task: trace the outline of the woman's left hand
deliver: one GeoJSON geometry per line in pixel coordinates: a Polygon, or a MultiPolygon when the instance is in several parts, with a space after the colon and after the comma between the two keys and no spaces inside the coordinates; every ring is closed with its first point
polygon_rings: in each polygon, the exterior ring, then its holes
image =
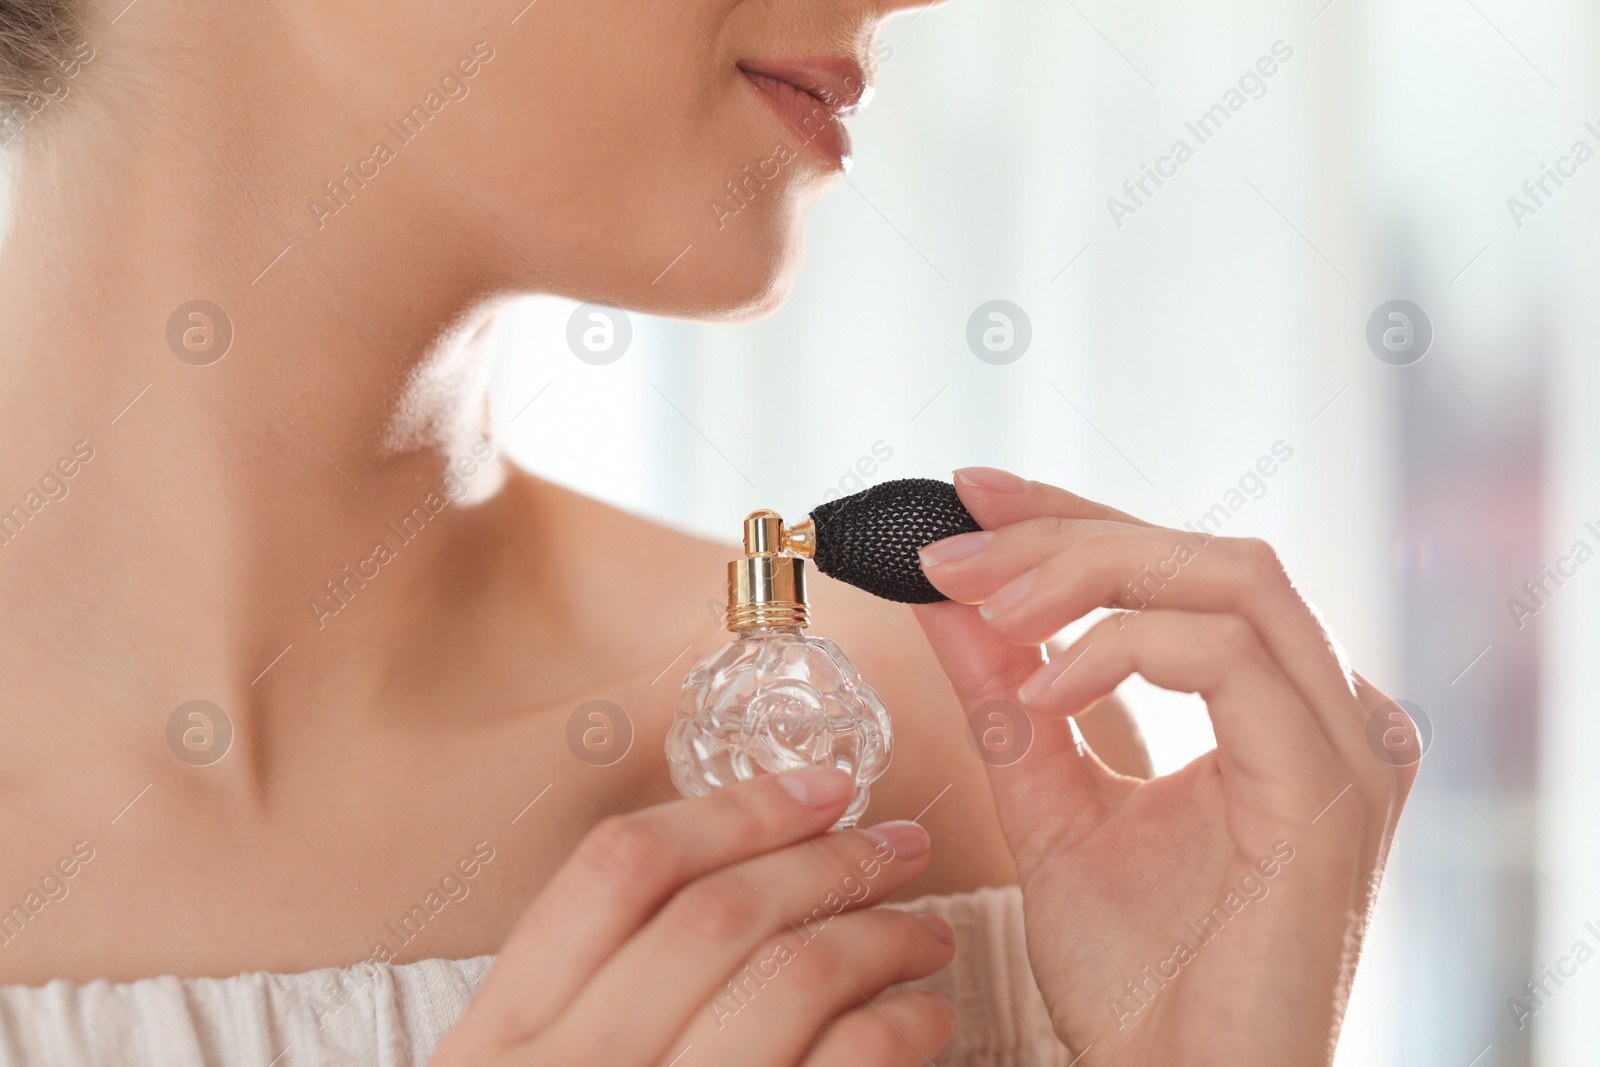
{"type": "Polygon", "coordinates": [[[1090,1064],[1330,1063],[1347,996],[1395,824],[1415,773],[1416,733],[1397,705],[1345,666],[1341,653],[1264,543],[1159,528],[1058,489],[985,468],[957,472],[959,494],[985,531],[951,538],[923,551],[929,580],[953,601],[917,609],[979,740],[994,731],[1031,731],[1031,748],[1016,762],[1001,749],[986,760],[1003,828],[1018,865],[1031,963],[1059,1037],[1090,1064]],[[1147,781],[1116,775],[1074,738],[1068,717],[1086,710],[1135,671],[1160,688],[1200,693],[1212,719],[1218,748],[1173,773],[1147,781]],[[1103,605],[1126,610],[1098,624],[1045,665],[1039,646],[1062,628],[1103,605]],[[1383,745],[1370,743],[1369,722],[1376,719],[1383,745]]]}

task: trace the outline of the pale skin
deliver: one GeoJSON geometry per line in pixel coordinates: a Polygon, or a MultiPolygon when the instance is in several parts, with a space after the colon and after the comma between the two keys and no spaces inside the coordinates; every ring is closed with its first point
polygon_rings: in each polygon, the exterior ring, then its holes
{"type": "MultiPolygon", "coordinates": [[[[440,1061],[657,1063],[702,1034],[710,991],[777,942],[803,897],[749,889],[727,861],[806,890],[834,882],[875,847],[864,833],[818,837],[844,803],[813,777],[798,799],[770,781],[673,808],[660,748],[682,669],[727,638],[706,612],[730,553],[495,463],[474,476],[472,502],[449,507],[335,618],[317,620],[306,603],[482,439],[493,311],[506,296],[540,291],[693,318],[740,318],[777,307],[797,276],[803,212],[838,176],[827,160],[802,152],[773,191],[664,277],[660,269],[711,226],[705,192],[787,135],[729,60],[869,54],[873,28],[905,3],[882,0],[591,0],[517,5],[234,3],[204,10],[148,1],[89,9],[94,58],[29,129],[10,232],[0,250],[0,497],[9,507],[82,440],[94,455],[0,552],[1,826],[5,901],[17,900],[81,840],[95,849],[70,889],[0,951],[0,982],[233,974],[351,964],[479,841],[494,847],[469,894],[396,958],[504,956],[440,1061]],[[480,40],[492,46],[470,87],[334,216],[319,219],[306,203],[480,40]],[[577,761],[564,742],[567,716],[596,696],[625,708],[637,732],[629,756],[604,770],[577,761]],[[225,707],[235,732],[227,757],[205,768],[180,763],[166,745],[172,709],[198,697],[225,707]],[[199,296],[227,310],[235,347],[209,368],[180,362],[165,340],[172,309],[199,296]],[[620,1002],[637,1028],[593,1026],[620,1002]]],[[[897,722],[896,764],[876,788],[867,827],[921,816],[931,850],[906,826],[865,904],[1017,881],[1023,886],[1031,959],[1061,1038],[1097,1062],[1315,1062],[1333,1045],[1377,877],[1411,776],[1372,757],[1362,731],[1383,697],[1340,667],[1336,646],[1258,544],[1216,541],[1127,626],[1055,658],[1074,667],[1033,702],[1036,740],[1024,763],[990,771],[969,750],[962,713],[1016,689],[1043,661],[1042,642],[1171,548],[1168,535],[1044,485],[1006,493],[982,470],[960,484],[969,508],[998,538],[976,555],[927,567],[955,602],[913,612],[819,581],[813,611],[883,695],[897,722]],[[1270,891],[1125,1030],[1106,1008],[1107,990],[1167,955],[1180,922],[1207,913],[1279,839],[1296,849],[1270,891]],[[1220,751],[1155,782],[1124,713],[1101,700],[1129,672],[1207,697],[1220,751]],[[989,620],[972,607],[1043,562],[1022,603],[989,620]],[[1075,715],[1090,747],[1074,747],[1065,717],[1075,715]]],[[[950,1038],[950,1008],[926,993],[861,1002],[950,960],[939,922],[856,908],[791,964],[798,979],[750,1010],[744,1038],[716,1051],[725,1063],[917,1063],[950,1038]]]]}

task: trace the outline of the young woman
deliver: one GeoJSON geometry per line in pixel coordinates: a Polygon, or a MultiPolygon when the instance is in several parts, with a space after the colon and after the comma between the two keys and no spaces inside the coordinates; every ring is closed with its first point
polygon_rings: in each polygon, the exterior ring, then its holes
{"type": "Polygon", "coordinates": [[[803,772],[675,802],[660,753],[680,666],[726,639],[703,607],[729,553],[505,466],[485,438],[490,325],[503,299],[541,291],[674,316],[742,318],[775,308],[794,283],[804,211],[840,174],[878,23],[911,0],[598,0],[350,1],[0,0],[0,128],[15,166],[12,220],[0,254],[0,675],[3,687],[0,1062],[183,1063],[921,1064],[948,1044],[940,1063],[1324,1063],[1334,1044],[1376,885],[1410,777],[1367,743],[1388,701],[1352,671],[1265,545],[1163,530],[1062,490],[988,468],[957,472],[961,496],[986,530],[928,548],[924,570],[951,601],[909,613],[819,581],[813,600],[897,715],[897,753],[861,831],[823,834],[846,803],[838,772],[803,772]],[[1174,774],[1148,781],[1125,718],[1101,699],[1131,673],[1206,697],[1219,749],[1174,774]],[[988,767],[971,753],[964,716],[998,699],[1030,710],[1033,747],[1016,765],[988,767]],[[623,708],[635,734],[627,756],[602,768],[578,758],[565,739],[574,708],[597,698],[623,708]],[[1102,605],[1130,608],[1047,661],[1041,643],[1102,605]],[[708,213],[709,198],[754,173],[762,186],[735,215],[708,213]]]}

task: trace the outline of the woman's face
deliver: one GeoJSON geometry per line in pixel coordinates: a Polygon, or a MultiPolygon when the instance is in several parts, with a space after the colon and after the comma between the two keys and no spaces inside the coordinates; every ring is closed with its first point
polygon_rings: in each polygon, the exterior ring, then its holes
{"type": "Polygon", "coordinates": [[[842,121],[870,94],[872,40],[879,20],[912,0],[537,0],[519,13],[514,0],[470,24],[432,12],[419,24],[391,18],[381,33],[353,24],[335,31],[363,35],[364,95],[389,102],[389,125],[402,134],[400,119],[432,89],[448,101],[425,123],[423,165],[455,186],[527,260],[526,285],[647,311],[698,317],[749,315],[775,307],[792,287],[800,257],[802,215],[811,202],[842,175],[850,151],[842,121]]]}

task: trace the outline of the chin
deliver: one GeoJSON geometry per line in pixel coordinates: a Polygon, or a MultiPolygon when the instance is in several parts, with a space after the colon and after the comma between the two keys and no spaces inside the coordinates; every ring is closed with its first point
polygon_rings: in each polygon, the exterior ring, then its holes
{"type": "Polygon", "coordinates": [[[797,287],[804,258],[804,210],[814,198],[796,196],[764,213],[749,212],[721,230],[704,227],[680,262],[658,279],[659,260],[635,264],[629,270],[630,278],[623,284],[601,287],[604,292],[585,294],[582,298],[615,304],[631,311],[693,320],[739,322],[760,318],[777,310],[797,287]]]}
{"type": "Polygon", "coordinates": [[[602,300],[640,313],[692,320],[735,323],[758,319],[774,312],[786,301],[797,285],[801,263],[801,254],[797,248],[748,265],[730,261],[675,287],[657,286],[655,291],[630,299],[602,300]]]}
{"type": "Polygon", "coordinates": [[[790,296],[798,284],[804,257],[802,240],[797,233],[793,241],[771,250],[764,256],[753,257],[754,262],[730,265],[731,269],[714,285],[701,294],[701,306],[688,317],[715,321],[740,322],[761,318],[777,310],[790,296]]]}

